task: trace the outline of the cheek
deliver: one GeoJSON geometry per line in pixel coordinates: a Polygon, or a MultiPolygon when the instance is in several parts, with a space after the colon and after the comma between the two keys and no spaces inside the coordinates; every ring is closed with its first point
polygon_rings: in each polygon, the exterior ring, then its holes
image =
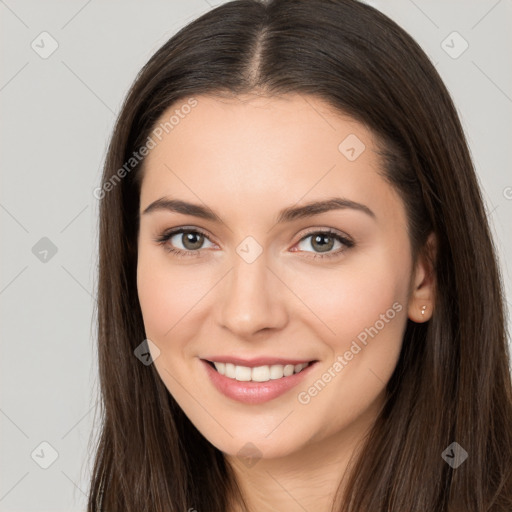
{"type": "Polygon", "coordinates": [[[169,316],[170,312],[175,311],[176,304],[174,303],[175,299],[173,294],[169,277],[158,271],[158,266],[149,264],[143,257],[139,259],[137,273],[137,283],[138,295],[143,317],[146,333],[149,338],[161,339],[164,333],[172,327],[174,319],[169,316]]]}
{"type": "Polygon", "coordinates": [[[187,302],[187,298],[190,288],[180,281],[180,274],[171,265],[166,265],[162,258],[155,255],[153,251],[140,249],[139,254],[137,272],[137,283],[138,295],[144,321],[146,332],[149,338],[162,341],[183,314],[187,302]]]}
{"type": "MultiPolygon", "coordinates": [[[[318,317],[315,321],[316,331],[330,351],[322,368],[302,385],[297,398],[300,404],[304,404],[304,421],[308,422],[310,416],[330,418],[318,436],[322,436],[348,425],[364,412],[382,393],[396,366],[400,353],[407,316],[408,267],[406,259],[399,261],[383,254],[379,259],[375,253],[369,261],[361,261],[361,265],[347,265],[316,276],[314,292],[309,294],[308,306],[318,317]]],[[[311,291],[311,278],[296,279],[297,295],[301,296],[308,287],[311,291]]]]}
{"type": "MultiPolygon", "coordinates": [[[[356,337],[360,333],[378,322],[378,327],[382,327],[382,315],[386,316],[385,320],[394,320],[398,313],[406,309],[408,286],[408,264],[406,260],[397,260],[382,254],[373,254],[372,257],[361,259],[355,264],[342,264],[337,268],[332,268],[323,272],[316,271],[312,282],[312,275],[298,274],[294,279],[294,290],[300,298],[305,297],[304,301],[310,310],[314,312],[324,334],[323,338],[338,349],[342,349],[344,343],[356,337]]],[[[386,331],[391,331],[391,325],[398,322],[386,322],[386,331]]],[[[400,325],[396,332],[402,331],[400,325]]]]}
{"type": "Polygon", "coordinates": [[[137,271],[137,283],[138,295],[147,336],[155,341],[162,348],[177,348],[180,344],[180,340],[192,339],[197,332],[197,322],[190,320],[201,314],[202,305],[206,304],[205,297],[214,284],[211,273],[202,265],[195,266],[177,265],[169,262],[169,256],[162,248],[160,253],[153,249],[140,248],[137,271]]]}
{"type": "Polygon", "coordinates": [[[302,387],[302,403],[315,402],[312,408],[318,408],[319,413],[336,417],[336,424],[342,424],[354,418],[370,405],[382,391],[394,371],[399,357],[407,318],[407,301],[410,267],[405,250],[403,256],[398,256],[398,252],[381,247],[362,257],[356,258],[326,272],[316,272],[314,281],[307,274],[296,278],[294,289],[299,297],[308,297],[307,306],[316,313],[314,329],[325,344],[327,356],[323,368],[302,387]],[[343,409],[330,410],[332,404],[344,403],[343,409]]]}

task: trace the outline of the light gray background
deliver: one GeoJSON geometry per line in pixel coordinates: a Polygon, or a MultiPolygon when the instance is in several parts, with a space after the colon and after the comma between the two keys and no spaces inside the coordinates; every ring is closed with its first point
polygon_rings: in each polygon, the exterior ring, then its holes
{"type": "MultiPolygon", "coordinates": [[[[0,220],[2,231],[2,260],[0,284],[2,352],[1,357],[1,456],[0,511],[85,511],[90,463],[87,445],[93,426],[97,389],[94,301],[96,285],[98,203],[91,194],[98,185],[107,144],[117,112],[133,78],[150,56],[184,24],[222,2],[199,0],[148,1],[76,0],[65,2],[0,0],[1,46],[0,92],[2,156],[2,181],[0,197],[0,220]],[[55,53],[44,59],[30,46],[34,40],[39,52],[51,49],[49,36],[39,36],[45,30],[59,43],[55,53]],[[52,462],[52,450],[41,442],[48,442],[59,456],[46,470],[38,464],[52,462]],[[56,254],[42,252],[48,243],[41,238],[47,237],[57,249],[56,254]]],[[[367,2],[382,10],[414,36],[437,67],[454,98],[470,144],[495,233],[510,310],[512,241],[510,223],[512,216],[512,70],[509,57],[512,35],[512,0],[446,1],[379,0],[367,2]],[[455,31],[470,45],[464,53],[453,59],[465,44],[455,31]]]]}

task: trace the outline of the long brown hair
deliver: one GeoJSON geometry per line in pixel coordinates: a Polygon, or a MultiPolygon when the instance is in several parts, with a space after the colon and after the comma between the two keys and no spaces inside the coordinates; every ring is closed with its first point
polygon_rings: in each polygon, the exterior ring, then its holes
{"type": "Polygon", "coordinates": [[[512,391],[501,279],[479,186],[463,130],[448,91],[423,50],[402,28],[376,9],[355,0],[236,0],[213,9],[181,29],[151,57],[135,80],[122,107],[110,143],[103,173],[100,198],[98,305],[98,346],[102,423],[95,455],[88,510],[114,512],[176,511],[225,512],[230,496],[238,496],[234,476],[222,453],[200,434],[170,395],[153,366],[141,364],[133,352],[146,337],[136,287],[138,215],[142,160],[132,161],[133,154],[145,144],[161,114],[172,105],[196,95],[243,94],[257,89],[270,96],[291,93],[313,95],[369,127],[379,141],[383,176],[397,189],[407,209],[410,241],[415,259],[424,250],[428,235],[433,232],[438,240],[435,261],[436,296],[431,321],[419,324],[408,320],[398,364],[387,386],[387,401],[352,469],[346,490],[332,510],[347,512],[474,511],[510,512],[512,508],[512,391]],[[467,450],[468,460],[454,469],[440,455],[454,441],[467,450]]]}

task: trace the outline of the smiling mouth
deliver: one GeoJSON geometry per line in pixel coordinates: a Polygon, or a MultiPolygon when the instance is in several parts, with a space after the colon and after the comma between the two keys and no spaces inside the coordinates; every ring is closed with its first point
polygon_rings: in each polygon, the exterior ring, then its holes
{"type": "Polygon", "coordinates": [[[254,367],[241,366],[230,363],[216,362],[205,360],[209,365],[222,375],[232,380],[247,382],[266,382],[272,380],[276,380],[288,377],[298,373],[317,361],[312,361],[305,363],[293,365],[294,364],[280,365],[265,365],[254,367]]]}

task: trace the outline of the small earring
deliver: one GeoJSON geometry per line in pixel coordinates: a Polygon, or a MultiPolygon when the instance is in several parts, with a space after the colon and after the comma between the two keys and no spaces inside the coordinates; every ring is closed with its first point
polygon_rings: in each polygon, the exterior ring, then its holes
{"type": "Polygon", "coordinates": [[[423,306],[422,307],[421,314],[424,315],[425,313],[426,308],[427,306],[425,305],[423,306]]]}

